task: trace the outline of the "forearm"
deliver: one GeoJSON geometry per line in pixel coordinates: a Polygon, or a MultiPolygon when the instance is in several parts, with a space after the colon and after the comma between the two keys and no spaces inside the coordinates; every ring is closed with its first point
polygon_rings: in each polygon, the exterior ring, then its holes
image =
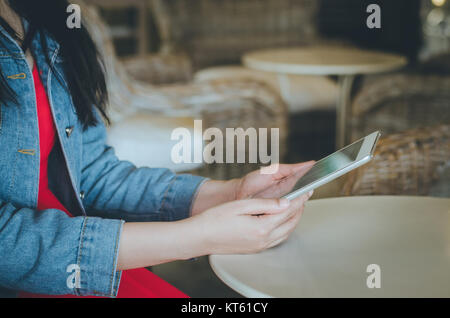
{"type": "Polygon", "coordinates": [[[120,242],[118,261],[118,270],[122,270],[136,268],[151,266],[176,260],[188,259],[208,254],[208,248],[205,243],[204,234],[201,229],[197,229],[193,228],[193,222],[185,220],[173,222],[133,222],[124,224],[120,242]]]}
{"type": "Polygon", "coordinates": [[[209,180],[203,183],[200,188],[192,207],[192,216],[196,215],[212,207],[228,202],[232,201],[236,199],[236,186],[240,179],[233,179],[231,180],[225,181],[209,180]]]}
{"type": "MultiPolygon", "coordinates": [[[[173,222],[132,222],[124,224],[120,242],[118,261],[118,270],[145,267],[173,261],[191,258],[209,254],[209,249],[205,238],[206,234],[201,227],[195,227],[195,222],[189,219],[173,222]]],[[[192,216],[199,214],[208,209],[219,205],[223,203],[235,200],[235,190],[238,179],[226,181],[209,180],[204,182],[199,189],[192,207],[192,216]]]]}

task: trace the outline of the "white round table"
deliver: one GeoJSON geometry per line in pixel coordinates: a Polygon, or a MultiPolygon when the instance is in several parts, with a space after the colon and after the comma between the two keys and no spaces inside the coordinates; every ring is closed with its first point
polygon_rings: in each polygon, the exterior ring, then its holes
{"type": "Polygon", "coordinates": [[[347,112],[350,101],[350,95],[353,82],[355,75],[385,72],[404,66],[407,62],[406,58],[397,55],[373,51],[368,51],[350,47],[319,46],[315,47],[287,48],[262,50],[247,53],[241,58],[244,65],[250,68],[265,71],[278,73],[281,93],[289,91],[289,81],[285,74],[308,75],[337,75],[340,91],[339,98],[337,102],[337,118],[336,147],[339,148],[345,146],[345,131],[347,112]]]}
{"type": "Polygon", "coordinates": [[[287,241],[276,247],[257,254],[245,255],[210,255],[210,263],[215,273],[222,281],[241,294],[248,297],[450,297],[450,199],[422,197],[382,196],[351,197],[315,200],[308,202],[299,225],[287,241]],[[380,274],[376,278],[380,288],[368,288],[367,280],[373,283],[374,275],[380,274]],[[371,267],[367,273],[367,266],[380,266],[375,272],[371,267]]]}

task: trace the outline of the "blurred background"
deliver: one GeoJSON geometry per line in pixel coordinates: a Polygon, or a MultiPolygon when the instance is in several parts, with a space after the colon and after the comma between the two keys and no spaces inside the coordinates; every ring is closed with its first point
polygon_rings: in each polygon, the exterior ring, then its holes
{"type": "MultiPolygon", "coordinates": [[[[420,195],[450,197],[450,0],[146,0],[86,0],[81,3],[83,17],[105,59],[110,92],[112,125],[109,129],[109,143],[115,147],[120,158],[133,161],[138,166],[168,167],[178,172],[195,173],[218,179],[240,177],[260,164],[175,164],[170,160],[171,146],[170,133],[177,127],[186,127],[193,130],[193,119],[203,119],[203,130],[209,127],[280,128],[279,148],[282,162],[295,162],[321,158],[336,150],[336,106],[345,86],[347,90],[344,128],[346,144],[378,129],[383,133],[375,158],[371,163],[316,191],[314,198],[349,195],[420,195]],[[263,49],[277,49],[287,47],[299,49],[313,47],[337,49],[362,50],[391,54],[405,59],[406,64],[381,72],[352,74],[350,84],[342,86],[341,75],[281,74],[250,68],[242,62],[245,54],[263,49]],[[367,28],[368,4],[378,4],[381,9],[381,28],[367,28]]],[[[154,272],[192,297],[240,296],[216,279],[205,258],[190,261],[173,263],[152,267],[154,272]]],[[[348,60],[355,58],[349,53],[348,60]]]]}

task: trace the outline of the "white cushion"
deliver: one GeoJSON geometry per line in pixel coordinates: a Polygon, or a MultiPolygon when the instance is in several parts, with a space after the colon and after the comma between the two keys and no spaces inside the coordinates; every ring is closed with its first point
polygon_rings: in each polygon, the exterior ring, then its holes
{"type": "MultiPolygon", "coordinates": [[[[190,132],[192,137],[191,144],[193,148],[194,136],[194,119],[189,117],[164,117],[143,112],[139,112],[109,127],[107,133],[107,143],[114,148],[119,159],[130,161],[138,167],[168,168],[176,172],[180,172],[192,170],[201,167],[202,163],[174,163],[171,157],[172,147],[180,141],[171,139],[171,135],[174,129],[181,127],[187,128],[190,132]]],[[[202,138],[199,133],[195,138],[202,138]]]]}
{"type": "Polygon", "coordinates": [[[337,101],[338,93],[338,86],[334,81],[327,77],[322,76],[296,75],[285,75],[288,82],[286,92],[281,95],[279,76],[275,73],[254,70],[241,66],[221,66],[219,67],[213,67],[202,70],[196,73],[194,79],[199,82],[222,79],[230,79],[234,78],[247,79],[255,79],[265,82],[276,90],[280,95],[284,97],[286,103],[291,113],[313,110],[330,109],[334,109],[337,101]]]}

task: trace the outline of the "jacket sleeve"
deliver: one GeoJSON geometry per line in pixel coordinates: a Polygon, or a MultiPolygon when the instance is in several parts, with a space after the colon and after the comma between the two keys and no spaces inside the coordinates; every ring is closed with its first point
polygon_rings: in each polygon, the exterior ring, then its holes
{"type": "Polygon", "coordinates": [[[84,193],[84,203],[88,214],[111,218],[119,218],[129,221],[172,221],[190,217],[191,206],[200,184],[206,179],[201,177],[185,174],[178,175],[167,169],[159,168],[136,168],[131,162],[121,161],[116,157],[113,148],[106,145],[106,130],[103,123],[90,128],[83,132],[83,150],[81,188],[84,193]]]}
{"type": "Polygon", "coordinates": [[[92,217],[78,217],[70,218],[64,212],[57,210],[46,210],[38,211],[26,208],[18,208],[9,203],[0,200],[0,286],[13,290],[21,290],[34,293],[47,294],[68,294],[83,295],[116,296],[121,274],[116,270],[119,243],[123,221],[117,220],[109,220],[92,217]]]}

